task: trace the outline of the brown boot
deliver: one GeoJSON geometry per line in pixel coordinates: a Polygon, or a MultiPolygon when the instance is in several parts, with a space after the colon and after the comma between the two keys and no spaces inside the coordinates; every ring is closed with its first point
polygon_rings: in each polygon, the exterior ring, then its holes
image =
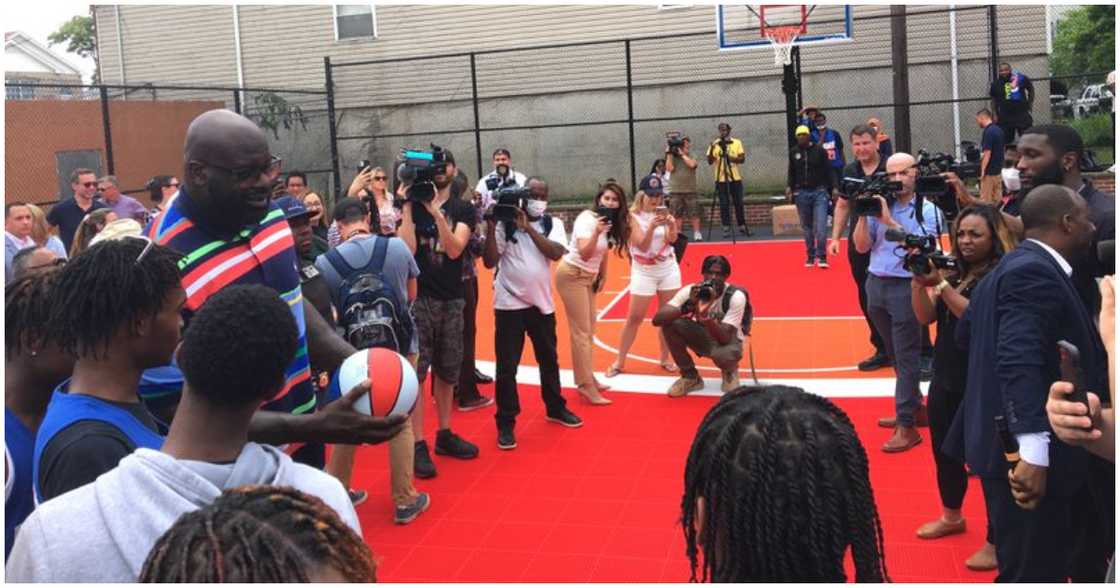
{"type": "Polygon", "coordinates": [[[889,417],[883,417],[878,420],[878,426],[885,428],[889,428],[894,429],[897,425],[897,419],[893,416],[889,417]]]}
{"type": "Polygon", "coordinates": [[[673,383],[668,392],[668,397],[680,397],[684,396],[690,392],[699,390],[704,387],[703,381],[697,376],[682,376],[673,383]]]}
{"type": "Polygon", "coordinates": [[[963,533],[966,531],[966,526],[965,519],[962,518],[957,521],[952,522],[946,521],[943,517],[922,525],[917,531],[917,536],[922,539],[936,539],[951,535],[963,533]]]}
{"type": "Polygon", "coordinates": [[[987,543],[966,560],[965,564],[968,569],[975,571],[988,571],[997,569],[998,564],[995,547],[992,543],[987,543]]]}
{"type": "Polygon", "coordinates": [[[922,439],[920,435],[914,427],[908,427],[898,426],[890,439],[883,445],[882,450],[888,453],[896,453],[905,451],[919,444],[922,439]]]}
{"type": "MultiPolygon", "coordinates": [[[[923,403],[915,412],[915,425],[918,427],[929,427],[928,411],[925,405],[923,403]]],[[[878,420],[878,426],[885,428],[895,428],[897,425],[897,418],[893,417],[883,417],[878,420]]]]}

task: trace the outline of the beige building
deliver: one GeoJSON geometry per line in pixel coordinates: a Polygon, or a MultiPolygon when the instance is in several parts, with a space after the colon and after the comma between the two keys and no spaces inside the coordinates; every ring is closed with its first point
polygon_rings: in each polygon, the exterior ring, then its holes
{"type": "MultiPolygon", "coordinates": [[[[368,5],[199,6],[96,5],[95,10],[101,80],[113,84],[165,83],[282,88],[323,88],[325,56],[337,63],[441,56],[445,58],[334,68],[343,179],[360,158],[388,162],[403,143],[419,146],[434,141],[455,149],[462,167],[476,175],[470,51],[476,52],[480,127],[484,127],[481,148],[484,172],[494,146],[509,146],[519,169],[561,179],[562,192],[584,192],[604,177],[629,177],[625,39],[631,39],[631,67],[635,119],[691,118],[635,125],[639,176],[662,150],[664,131],[681,129],[702,145],[714,135],[717,119],[728,118],[748,149],[747,182],[780,183],[784,174],[784,98],[779,87],[781,72],[770,49],[719,53],[715,38],[714,6],[662,5],[530,5],[532,6],[368,5]],[[614,121],[602,126],[526,130],[519,127],[589,121],[614,121]],[[597,45],[499,53],[485,51],[586,42],[597,45]]],[[[854,42],[805,48],[802,53],[804,100],[830,108],[830,125],[843,130],[875,114],[892,128],[892,109],[860,107],[892,103],[891,30],[888,6],[854,6],[854,42]]],[[[986,8],[966,7],[953,15],[942,6],[907,6],[911,100],[925,102],[986,96],[990,64],[989,17],[986,8]]],[[[999,55],[1032,77],[1046,77],[1047,7],[1004,4],[998,7],[999,55]]],[[[957,139],[973,139],[972,115],[983,103],[962,102],[957,109],[964,126],[954,131],[950,105],[925,105],[912,108],[914,147],[948,150],[957,139]]]]}

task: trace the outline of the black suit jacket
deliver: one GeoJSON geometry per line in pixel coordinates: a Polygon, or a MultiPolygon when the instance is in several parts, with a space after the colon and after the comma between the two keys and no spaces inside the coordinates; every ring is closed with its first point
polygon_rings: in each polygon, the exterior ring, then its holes
{"type": "MultiPolygon", "coordinates": [[[[963,457],[973,471],[984,477],[1006,477],[1007,467],[993,421],[995,415],[1004,415],[1013,434],[1051,431],[1044,407],[1052,383],[1060,378],[1056,341],[1064,339],[1078,346],[1088,389],[1108,398],[1108,361],[1097,329],[1071,281],[1054,258],[1038,244],[1028,240],[1006,256],[975,288],[970,304],[957,329],[958,345],[968,349],[969,365],[965,397],[950,429],[944,446],[947,453],[963,457]]],[[[1048,492],[1069,495],[1085,480],[1089,453],[1065,444],[1051,434],[1049,449],[1048,492]]]]}

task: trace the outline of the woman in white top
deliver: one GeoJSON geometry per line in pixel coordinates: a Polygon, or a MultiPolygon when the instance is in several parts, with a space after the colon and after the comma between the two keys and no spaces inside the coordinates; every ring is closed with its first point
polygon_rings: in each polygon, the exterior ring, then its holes
{"type": "Polygon", "coordinates": [[[388,187],[388,174],[380,167],[367,167],[356,176],[348,191],[348,196],[363,198],[369,203],[371,212],[371,227],[380,234],[386,236],[395,236],[401,217],[400,209],[394,206],[394,196],[388,187]]]}
{"type": "MultiPolygon", "coordinates": [[[[623,371],[626,358],[641,324],[645,319],[649,305],[655,296],[659,299],[659,306],[668,302],[681,287],[681,277],[673,247],[677,232],[675,220],[664,204],[663,182],[655,173],[643,178],[631,209],[630,220],[632,228],[628,241],[631,260],[630,304],[627,319],[622,332],[617,360],[606,372],[606,377],[612,377],[623,371]]],[[[666,372],[675,373],[678,368],[669,359],[669,350],[662,334],[658,329],[660,345],[660,365],[666,372]]]]}
{"type": "Polygon", "coordinates": [[[556,287],[565,309],[571,341],[573,373],[578,390],[582,397],[592,404],[603,405],[612,403],[601,393],[610,388],[596,380],[593,370],[593,341],[596,317],[595,296],[604,286],[610,249],[621,258],[629,236],[629,216],[626,212],[626,197],[624,189],[616,183],[608,182],[601,186],[592,209],[582,211],[575,220],[568,252],[557,266],[556,287]]]}

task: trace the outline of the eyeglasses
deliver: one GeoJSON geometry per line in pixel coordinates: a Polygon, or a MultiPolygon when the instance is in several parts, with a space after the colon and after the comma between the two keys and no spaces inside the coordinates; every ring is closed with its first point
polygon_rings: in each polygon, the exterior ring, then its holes
{"type": "Polygon", "coordinates": [[[387,176],[374,176],[373,179],[375,181],[385,181],[387,180],[387,176]]]}
{"type": "Polygon", "coordinates": [[[241,183],[258,177],[263,174],[271,181],[275,179],[280,173],[282,168],[282,160],[279,156],[272,155],[268,165],[263,167],[253,167],[236,169],[230,169],[204,161],[196,160],[196,162],[221,170],[231,175],[237,183],[241,183]]]}

